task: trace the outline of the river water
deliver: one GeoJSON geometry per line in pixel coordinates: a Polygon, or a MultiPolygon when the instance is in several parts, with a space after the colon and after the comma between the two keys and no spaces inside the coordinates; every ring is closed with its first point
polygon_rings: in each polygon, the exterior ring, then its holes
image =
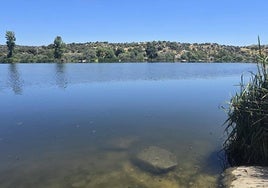
{"type": "Polygon", "coordinates": [[[226,120],[226,115],[220,107],[225,104],[235,92],[240,81],[241,75],[255,70],[255,64],[193,63],[130,63],[118,64],[0,64],[0,187],[7,188],[133,188],[144,188],[211,187],[216,187],[218,177],[222,170],[221,162],[217,156],[224,139],[222,123],[226,120]],[[176,155],[179,164],[174,170],[164,174],[154,174],[138,167],[131,160],[138,152],[148,146],[157,146],[168,150],[176,155]]]}

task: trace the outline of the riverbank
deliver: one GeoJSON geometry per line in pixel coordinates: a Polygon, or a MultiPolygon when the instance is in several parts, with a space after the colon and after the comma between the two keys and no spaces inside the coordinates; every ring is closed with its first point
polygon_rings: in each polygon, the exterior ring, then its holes
{"type": "Polygon", "coordinates": [[[242,188],[240,187],[247,188],[263,187],[267,188],[268,186],[268,167],[252,166],[247,166],[249,167],[244,166],[229,168],[223,173],[222,184],[222,185],[227,188],[233,187],[231,188],[242,188]]]}
{"type": "MultiPolygon", "coordinates": [[[[55,62],[80,62],[84,63],[93,62],[165,62],[256,62],[256,56],[258,53],[258,45],[244,46],[232,46],[222,45],[215,43],[200,43],[202,44],[194,43],[193,44],[187,43],[173,42],[165,41],[154,41],[150,42],[117,43],[99,42],[75,43],[65,44],[63,47],[63,53],[61,58],[55,59],[53,55],[54,51],[54,47],[53,44],[45,46],[30,46],[16,45],[13,56],[10,58],[6,58],[8,53],[7,45],[0,45],[0,62],[40,63],[55,62]]],[[[263,46],[265,53],[268,53],[268,46],[263,46]]]]}

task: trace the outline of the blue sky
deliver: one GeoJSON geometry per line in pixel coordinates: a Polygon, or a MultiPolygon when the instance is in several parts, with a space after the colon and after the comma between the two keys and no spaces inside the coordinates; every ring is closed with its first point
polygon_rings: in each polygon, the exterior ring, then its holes
{"type": "Polygon", "coordinates": [[[173,0],[85,0],[3,0],[1,3],[0,16],[0,44],[5,44],[5,32],[8,30],[14,31],[17,39],[17,44],[30,45],[46,45],[52,43],[54,39],[57,35],[62,36],[65,43],[78,42],[92,42],[97,41],[120,42],[136,42],[143,41],[164,40],[195,43],[214,42],[222,44],[239,45],[249,45],[257,43],[257,36],[260,35],[263,43],[268,43],[268,0],[173,0]]]}

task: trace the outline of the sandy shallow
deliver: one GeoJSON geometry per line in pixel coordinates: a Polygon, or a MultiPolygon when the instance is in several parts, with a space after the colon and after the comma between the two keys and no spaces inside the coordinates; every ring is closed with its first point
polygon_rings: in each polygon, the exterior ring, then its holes
{"type": "Polygon", "coordinates": [[[134,165],[128,157],[128,153],[126,151],[114,152],[107,152],[98,154],[97,151],[91,151],[94,155],[85,154],[83,158],[78,158],[71,156],[64,158],[59,163],[58,159],[54,161],[51,159],[47,161],[34,161],[22,163],[16,166],[15,165],[7,171],[1,173],[0,182],[0,187],[11,188],[48,188],[46,187],[55,188],[131,188],[164,188],[199,187],[217,187],[217,176],[202,172],[200,167],[189,161],[182,163],[174,170],[166,174],[158,175],[147,172],[134,165]],[[10,179],[12,176],[12,182],[10,179]]]}

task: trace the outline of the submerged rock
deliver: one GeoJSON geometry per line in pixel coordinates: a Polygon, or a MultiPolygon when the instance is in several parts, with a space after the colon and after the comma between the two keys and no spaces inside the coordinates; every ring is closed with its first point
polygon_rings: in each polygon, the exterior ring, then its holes
{"type": "Polygon", "coordinates": [[[176,156],[172,153],[166,150],[159,147],[153,146],[152,146],[145,148],[145,149],[138,153],[135,162],[136,164],[143,169],[154,173],[164,173],[175,168],[178,165],[176,156]]]}

